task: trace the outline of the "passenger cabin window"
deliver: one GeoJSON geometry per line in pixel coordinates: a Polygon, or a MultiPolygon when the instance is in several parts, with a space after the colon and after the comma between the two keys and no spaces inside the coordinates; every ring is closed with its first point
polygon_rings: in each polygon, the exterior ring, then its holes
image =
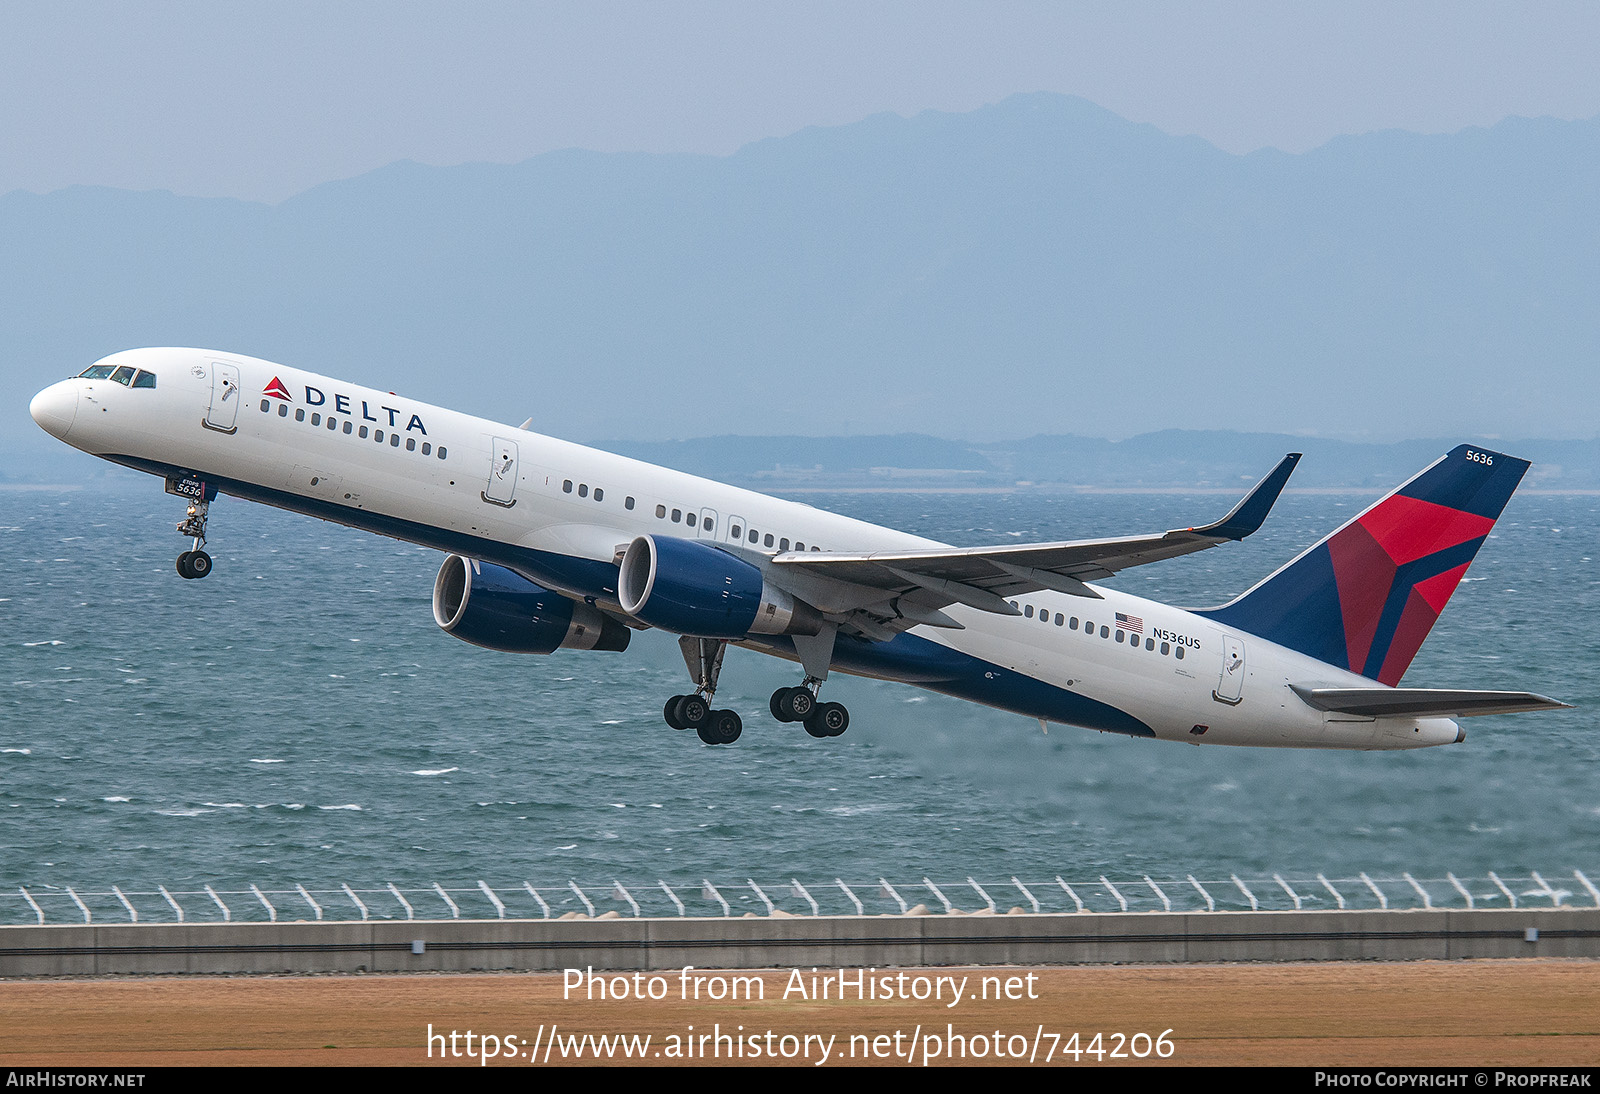
{"type": "MultiPolygon", "coordinates": [[[[278,412],[280,417],[287,417],[289,408],[287,403],[280,403],[279,405],[278,412]]],[[[363,437],[365,434],[365,427],[363,427],[363,437]]]]}
{"type": "Polygon", "coordinates": [[[730,537],[736,540],[742,538],[742,530],[739,526],[735,525],[731,527],[730,537]]]}
{"type": "Polygon", "coordinates": [[[562,488],[564,493],[572,493],[574,488],[574,484],[572,480],[565,480],[562,488]]]}
{"type": "Polygon", "coordinates": [[[706,518],[703,522],[703,531],[710,532],[714,530],[714,518],[706,518]]]}
{"type": "Polygon", "coordinates": [[[596,487],[593,496],[595,501],[599,502],[603,501],[604,492],[602,488],[596,487]]]}
{"type": "Polygon", "coordinates": [[[587,484],[579,484],[577,493],[580,498],[587,498],[589,490],[587,484]]]}
{"type": "Polygon", "coordinates": [[[295,412],[295,418],[297,422],[303,422],[305,419],[305,412],[303,408],[297,408],[295,412]]]}
{"type": "Polygon", "coordinates": [[[400,437],[398,433],[391,433],[389,442],[392,447],[399,447],[400,437]]]}
{"type": "Polygon", "coordinates": [[[779,547],[780,551],[788,551],[790,545],[789,541],[786,537],[779,540],[779,547]]]}
{"type": "Polygon", "coordinates": [[[625,496],[625,509],[630,511],[635,508],[635,499],[631,496],[625,496]]]}
{"type": "Polygon", "coordinates": [[[317,412],[313,412],[311,416],[311,424],[315,427],[321,425],[321,415],[317,412]]]}
{"type": "Polygon", "coordinates": [[[1034,615],[1034,609],[1032,605],[1026,605],[1024,608],[1024,616],[1031,619],[1034,615]]]}
{"type": "Polygon", "coordinates": [[[774,536],[770,533],[765,535],[764,540],[764,545],[769,548],[774,546],[774,536]]]}
{"type": "Polygon", "coordinates": [[[751,543],[758,543],[760,533],[754,529],[750,529],[748,533],[748,541],[751,543]]]}
{"type": "Polygon", "coordinates": [[[421,448],[422,454],[425,456],[429,455],[431,450],[431,443],[424,441],[421,448]]]}
{"type": "Polygon", "coordinates": [[[366,439],[369,434],[369,428],[365,425],[360,425],[358,432],[358,436],[362,439],[366,439]]]}
{"type": "Polygon", "coordinates": [[[407,438],[406,443],[407,452],[416,450],[417,444],[415,438],[407,438]]]}
{"type": "Polygon", "coordinates": [[[685,520],[686,524],[690,527],[695,527],[697,520],[696,513],[690,512],[686,515],[685,520]]]}
{"type": "Polygon", "coordinates": [[[681,522],[682,518],[682,511],[678,509],[674,508],[671,512],[670,518],[672,522],[677,523],[681,522]]]}
{"type": "Polygon", "coordinates": [[[656,507],[655,514],[658,519],[666,518],[666,506],[658,504],[656,507]]]}

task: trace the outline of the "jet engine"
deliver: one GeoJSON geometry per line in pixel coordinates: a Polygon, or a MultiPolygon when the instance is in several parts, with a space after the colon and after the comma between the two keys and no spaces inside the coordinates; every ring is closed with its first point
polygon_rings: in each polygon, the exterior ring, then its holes
{"type": "Polygon", "coordinates": [[[672,537],[645,535],[633,540],[624,555],[619,574],[619,601],[625,611],[650,625],[681,634],[710,638],[738,639],[750,634],[816,635],[825,623],[816,609],[767,583],[758,567],[710,544],[672,537]]]}
{"type": "Polygon", "coordinates": [[[508,568],[452,554],[445,561],[436,578],[432,601],[434,620],[445,632],[477,646],[508,652],[547,654],[558,648],[615,651],[625,650],[632,634],[628,628],[595,608],[539,586],[508,568]]]}

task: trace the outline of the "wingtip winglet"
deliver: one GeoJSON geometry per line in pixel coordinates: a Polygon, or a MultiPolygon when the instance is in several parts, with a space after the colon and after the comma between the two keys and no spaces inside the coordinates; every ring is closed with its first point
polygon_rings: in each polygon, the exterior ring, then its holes
{"type": "Polygon", "coordinates": [[[1225,516],[1211,525],[1193,529],[1198,534],[1232,540],[1241,540],[1259,529],[1280,495],[1303,453],[1290,452],[1225,516]]]}

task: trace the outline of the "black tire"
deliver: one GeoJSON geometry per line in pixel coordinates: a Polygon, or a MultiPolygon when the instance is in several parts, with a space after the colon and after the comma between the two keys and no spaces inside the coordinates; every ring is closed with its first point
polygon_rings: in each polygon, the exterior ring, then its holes
{"type": "Polygon", "coordinates": [[[669,726],[675,730],[682,731],[687,727],[677,720],[676,713],[676,706],[683,697],[679,695],[674,695],[667,700],[663,712],[665,720],[669,726]]]}
{"type": "Polygon", "coordinates": [[[686,728],[693,728],[698,732],[709,724],[711,717],[711,711],[705,699],[697,694],[681,696],[674,711],[678,722],[686,728]]]}
{"type": "Polygon", "coordinates": [[[703,742],[709,745],[717,745],[723,743],[718,735],[714,726],[709,723],[696,728],[696,733],[703,742]]]}
{"type": "Polygon", "coordinates": [[[813,713],[817,706],[815,696],[805,687],[785,688],[785,694],[779,705],[786,721],[803,722],[813,713]]]}
{"type": "Polygon", "coordinates": [[[179,575],[185,579],[193,579],[195,575],[189,570],[189,563],[192,556],[193,552],[189,551],[184,551],[176,558],[176,568],[179,575]]]}
{"type": "Polygon", "coordinates": [[[773,692],[769,701],[769,710],[773,718],[780,722],[787,722],[791,721],[783,712],[781,708],[781,702],[790,689],[786,688],[780,688],[773,692]]]}
{"type": "Polygon", "coordinates": [[[721,710],[712,712],[710,727],[714,732],[717,738],[717,743],[724,744],[731,744],[738,740],[742,733],[742,719],[734,710],[721,710]]]}
{"type": "Polygon", "coordinates": [[[804,723],[807,732],[814,737],[821,738],[835,737],[840,735],[849,727],[849,713],[843,705],[835,703],[824,703],[818,705],[804,723]]]}
{"type": "Polygon", "coordinates": [[[205,551],[195,551],[190,554],[188,565],[190,577],[198,579],[208,576],[213,566],[211,557],[205,551]]]}
{"type": "Polygon", "coordinates": [[[837,703],[822,704],[822,717],[824,724],[829,730],[829,736],[836,737],[842,735],[848,728],[850,720],[847,708],[837,703]]]}

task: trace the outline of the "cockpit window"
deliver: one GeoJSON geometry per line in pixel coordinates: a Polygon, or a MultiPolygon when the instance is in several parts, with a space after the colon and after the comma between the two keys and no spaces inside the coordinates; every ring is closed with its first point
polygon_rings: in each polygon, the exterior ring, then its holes
{"type": "Polygon", "coordinates": [[[97,379],[105,379],[110,377],[115,370],[116,366],[104,365],[93,365],[83,371],[79,376],[80,378],[97,379]]]}
{"type": "Polygon", "coordinates": [[[114,382],[130,387],[135,371],[132,367],[122,366],[117,368],[110,378],[114,382]]]}
{"type": "Polygon", "coordinates": [[[134,378],[131,386],[134,388],[143,388],[154,389],[156,386],[156,377],[153,373],[143,370],[138,370],[134,378]]]}

